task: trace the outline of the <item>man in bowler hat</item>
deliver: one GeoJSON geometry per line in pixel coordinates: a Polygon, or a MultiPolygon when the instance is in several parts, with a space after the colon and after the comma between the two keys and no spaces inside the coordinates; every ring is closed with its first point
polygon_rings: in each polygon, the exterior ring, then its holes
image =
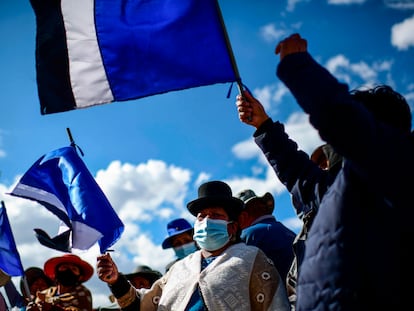
{"type": "Polygon", "coordinates": [[[102,281],[106,282],[122,308],[146,311],[155,310],[233,310],[241,311],[260,310],[290,310],[289,303],[283,281],[274,265],[259,248],[241,243],[239,235],[239,226],[237,222],[238,217],[243,208],[243,201],[233,196],[230,186],[221,181],[210,181],[201,185],[198,190],[198,198],[188,203],[187,208],[192,215],[196,217],[194,228],[194,238],[200,249],[187,256],[172,266],[169,271],[156,281],[150,290],[144,289],[134,289],[120,273],[109,254],[102,255],[97,258],[97,274],[102,281]]]}

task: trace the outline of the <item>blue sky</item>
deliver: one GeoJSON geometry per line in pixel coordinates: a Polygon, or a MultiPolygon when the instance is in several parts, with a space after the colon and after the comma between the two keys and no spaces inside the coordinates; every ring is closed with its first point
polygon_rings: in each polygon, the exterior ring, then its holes
{"type": "MultiPolygon", "coordinates": [[[[269,190],[276,198],[275,216],[293,230],[298,231],[300,224],[295,217],[289,195],[280,183],[252,139],[253,128],[239,122],[235,105],[236,87],[229,98],[225,98],[230,84],[219,84],[169,93],[121,103],[114,103],[73,111],[42,116],[38,100],[35,73],[35,17],[28,0],[1,0],[0,5],[0,36],[3,42],[0,49],[0,199],[4,201],[17,245],[24,267],[41,266],[50,257],[61,254],[40,245],[34,236],[33,228],[42,228],[53,236],[57,231],[59,221],[44,208],[30,201],[8,195],[19,177],[43,154],[70,144],[65,128],[70,128],[75,141],[85,153],[83,160],[125,224],[125,232],[115,246],[113,255],[121,271],[130,272],[139,264],[146,264],[162,272],[174,255],[172,250],[162,250],[161,244],[167,233],[165,224],[173,218],[184,217],[193,223],[193,217],[186,211],[186,203],[196,198],[198,186],[204,181],[216,179],[228,182],[235,193],[249,187],[261,196],[269,190]]],[[[273,119],[285,123],[287,132],[308,154],[322,142],[288,91],[274,75],[278,60],[273,51],[279,39],[297,31],[307,39],[310,53],[340,80],[349,83],[351,88],[378,83],[388,83],[405,96],[414,111],[414,1],[342,0],[312,0],[271,1],[219,0],[240,74],[244,83],[262,102],[273,119]]],[[[94,275],[86,284],[93,293],[95,306],[108,304],[109,289],[94,275]]],[[[79,255],[95,266],[98,247],[79,255]]],[[[13,280],[18,284],[19,278],[13,280]]]]}

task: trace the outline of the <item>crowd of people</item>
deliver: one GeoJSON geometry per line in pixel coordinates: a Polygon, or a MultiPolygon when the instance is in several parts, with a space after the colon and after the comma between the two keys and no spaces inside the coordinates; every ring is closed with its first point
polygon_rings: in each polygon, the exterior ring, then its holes
{"type": "Polygon", "coordinates": [[[315,61],[308,51],[307,41],[298,34],[294,34],[277,43],[275,54],[280,56],[276,74],[292,93],[325,143],[309,155],[299,149],[297,143],[288,136],[281,122],[272,120],[260,102],[247,89],[237,96],[236,104],[239,121],[255,128],[253,137],[279,179],[291,194],[293,208],[304,225],[297,235],[274,217],[275,199],[270,192],[258,197],[253,189],[246,189],[234,195],[228,183],[216,180],[205,182],[198,189],[198,197],[187,203],[188,212],[194,217],[194,225],[182,218],[172,219],[167,226],[167,236],[161,245],[163,249],[173,248],[177,259],[167,265],[163,274],[143,264],[130,274],[122,273],[109,253],[98,256],[95,270],[90,264],[73,254],[67,254],[47,260],[43,269],[32,267],[27,270],[21,289],[27,311],[92,311],[92,294],[83,284],[95,273],[101,281],[106,283],[112,294],[109,298],[112,304],[99,309],[138,310],[215,310],[281,310],[399,310],[410,287],[404,287],[403,277],[411,273],[409,241],[412,235],[410,197],[414,172],[414,142],[411,127],[411,111],[404,97],[387,85],[378,85],[371,88],[351,90],[315,61]]]}

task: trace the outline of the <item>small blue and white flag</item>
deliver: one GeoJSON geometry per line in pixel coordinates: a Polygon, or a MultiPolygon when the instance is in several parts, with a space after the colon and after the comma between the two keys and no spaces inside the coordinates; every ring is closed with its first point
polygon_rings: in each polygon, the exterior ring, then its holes
{"type": "Polygon", "coordinates": [[[21,261],[16,245],[7,214],[5,205],[3,201],[1,201],[0,212],[0,268],[6,275],[11,276],[21,276],[24,274],[24,270],[21,261]]]}
{"type": "Polygon", "coordinates": [[[88,107],[116,101],[125,101],[167,92],[214,84],[238,81],[238,73],[233,54],[224,25],[219,5],[217,0],[148,0],[144,1],[116,0],[65,0],[57,1],[29,0],[36,15],[36,63],[38,94],[43,115],[88,107]]]}
{"type": "MultiPolygon", "coordinates": [[[[124,230],[124,226],[108,200],[76,151],[75,147],[70,146],[58,149],[48,153],[35,162],[32,166],[21,178],[10,194],[16,196],[36,201],[41,204],[58,217],[62,222],[62,227],[59,231],[65,233],[71,231],[71,249],[87,250],[98,242],[102,254],[120,238],[124,230]]],[[[57,238],[63,236],[60,234],[57,238]]],[[[38,229],[37,233],[42,230],[38,229]]]]}

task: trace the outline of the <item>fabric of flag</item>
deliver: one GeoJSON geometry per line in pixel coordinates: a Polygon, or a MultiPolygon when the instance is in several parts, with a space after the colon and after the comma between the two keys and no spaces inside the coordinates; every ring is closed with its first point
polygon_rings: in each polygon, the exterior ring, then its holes
{"type": "Polygon", "coordinates": [[[5,273],[10,276],[23,276],[24,272],[19,253],[18,253],[16,245],[7,214],[5,205],[2,200],[0,210],[0,269],[5,273]]]}
{"type": "Polygon", "coordinates": [[[87,250],[98,242],[102,254],[119,239],[124,230],[124,226],[103,192],[76,151],[75,147],[64,147],[48,153],[35,162],[32,166],[21,178],[10,194],[16,196],[36,201],[44,206],[61,220],[67,228],[72,230],[71,249],[87,250]]]}
{"type": "Polygon", "coordinates": [[[22,295],[19,293],[14,284],[11,280],[5,284],[4,288],[11,308],[15,307],[20,308],[24,307],[25,305],[25,303],[22,295]]]}
{"type": "Polygon", "coordinates": [[[38,92],[41,108],[41,114],[49,114],[87,107],[117,101],[124,101],[172,91],[213,84],[238,81],[238,73],[217,0],[82,0],[63,0],[59,1],[29,0],[36,15],[36,64],[38,92]]]}

